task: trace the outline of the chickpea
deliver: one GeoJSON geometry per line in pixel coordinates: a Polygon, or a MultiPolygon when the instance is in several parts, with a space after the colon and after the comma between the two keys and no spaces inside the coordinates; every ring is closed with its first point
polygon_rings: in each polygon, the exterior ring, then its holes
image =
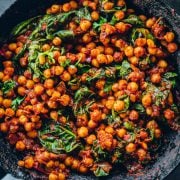
{"type": "Polygon", "coordinates": [[[33,80],[27,80],[26,85],[27,89],[33,89],[34,88],[34,84],[35,84],[33,80]]]}
{"type": "Polygon", "coordinates": [[[4,73],[2,72],[0,72],[0,78],[1,82],[4,76],[4,73]]]}
{"type": "Polygon", "coordinates": [[[102,64],[107,62],[107,58],[104,54],[101,54],[97,55],[97,60],[99,64],[102,64]]]}
{"type": "Polygon", "coordinates": [[[61,173],[59,173],[58,176],[58,180],[65,180],[66,178],[65,174],[61,173]]]}
{"type": "Polygon", "coordinates": [[[178,47],[176,43],[169,43],[167,46],[167,48],[168,52],[173,53],[176,51],[177,51],[178,47]]]}
{"type": "Polygon", "coordinates": [[[120,10],[116,12],[115,13],[114,15],[117,20],[121,20],[124,19],[125,15],[126,14],[122,11],[120,10]]]}
{"type": "Polygon", "coordinates": [[[98,122],[102,120],[102,112],[100,110],[96,109],[92,112],[90,112],[90,119],[96,122],[98,122]]]}
{"type": "Polygon", "coordinates": [[[76,73],[77,73],[78,70],[76,66],[74,65],[70,65],[68,68],[68,72],[72,75],[76,73]]]}
{"type": "Polygon", "coordinates": [[[149,18],[146,22],[146,27],[148,28],[152,28],[152,27],[154,24],[156,20],[153,18],[149,18]]]}
{"type": "MultiPolygon", "coordinates": [[[[115,26],[119,33],[124,33],[128,30],[126,24],[122,22],[119,22],[115,24],[115,26]]],[[[118,41],[118,39],[115,43],[115,46],[120,48],[122,41],[118,41]]]]}
{"type": "Polygon", "coordinates": [[[0,131],[4,133],[7,133],[9,129],[9,128],[6,122],[2,122],[4,123],[0,123],[0,131]]]}
{"type": "Polygon", "coordinates": [[[82,39],[83,43],[87,43],[86,44],[92,41],[92,38],[89,33],[87,33],[83,35],[82,39]]]}
{"type": "Polygon", "coordinates": [[[8,67],[12,67],[13,66],[12,61],[7,61],[9,60],[3,62],[3,64],[4,68],[8,67]]]}
{"type": "Polygon", "coordinates": [[[97,21],[99,18],[99,13],[97,11],[93,11],[91,14],[91,16],[92,20],[97,21]]]}
{"type": "Polygon", "coordinates": [[[157,64],[158,67],[166,69],[164,68],[167,68],[168,64],[165,60],[159,60],[159,62],[157,64]]]}
{"type": "Polygon", "coordinates": [[[70,102],[70,100],[71,100],[69,95],[65,94],[61,96],[59,100],[62,105],[64,106],[68,106],[70,102]]]}
{"type": "Polygon", "coordinates": [[[127,46],[124,51],[125,55],[128,57],[132,57],[134,53],[133,51],[134,51],[133,47],[131,46],[127,46]]]}
{"type": "Polygon", "coordinates": [[[96,57],[100,54],[100,50],[96,48],[94,49],[92,49],[90,55],[91,53],[91,57],[96,57]]]}
{"type": "Polygon", "coordinates": [[[7,75],[12,76],[14,72],[14,68],[12,67],[6,67],[4,70],[4,74],[7,75]]]}
{"type": "Polygon", "coordinates": [[[138,46],[142,46],[142,47],[146,45],[146,38],[138,38],[137,40],[136,38],[135,45],[138,46]]]}
{"type": "Polygon", "coordinates": [[[2,118],[5,114],[5,112],[3,108],[0,108],[0,118],[2,118]]]}
{"type": "Polygon", "coordinates": [[[111,10],[113,8],[114,4],[115,3],[109,2],[107,2],[103,4],[104,11],[105,10],[111,10]]]}
{"type": "Polygon", "coordinates": [[[58,115],[57,111],[51,111],[50,114],[50,118],[53,120],[57,121],[58,119],[58,115]]]}
{"type": "Polygon", "coordinates": [[[88,136],[88,129],[85,127],[81,127],[76,131],[78,132],[78,136],[82,138],[84,138],[88,136]]]}
{"type": "Polygon", "coordinates": [[[60,46],[62,42],[62,41],[59,37],[55,37],[52,42],[55,46],[60,46]]]}
{"type": "Polygon", "coordinates": [[[49,176],[49,180],[58,180],[58,175],[54,174],[55,173],[50,173],[49,176]]]}
{"type": "Polygon", "coordinates": [[[11,99],[4,99],[2,103],[5,108],[7,108],[11,107],[12,101],[11,99]]]}
{"type": "Polygon", "coordinates": [[[157,51],[157,48],[156,47],[152,48],[148,47],[148,51],[150,55],[156,55],[157,51]]]}
{"type": "Polygon", "coordinates": [[[42,95],[44,91],[44,88],[42,84],[36,84],[34,88],[34,93],[37,95],[42,95]]]}
{"type": "Polygon", "coordinates": [[[156,48],[156,46],[153,40],[151,39],[147,39],[147,46],[150,48],[156,48]]]}
{"type": "Polygon", "coordinates": [[[132,121],[134,121],[138,120],[139,116],[138,112],[134,110],[131,110],[129,115],[129,119],[132,121]]]}
{"type": "Polygon", "coordinates": [[[74,159],[72,163],[72,164],[71,168],[74,169],[78,169],[80,164],[79,160],[75,159],[74,159]]]}
{"type": "Polygon", "coordinates": [[[140,138],[142,139],[146,139],[148,137],[148,133],[147,132],[142,130],[141,132],[140,130],[140,138]]]}
{"type": "Polygon", "coordinates": [[[15,51],[17,48],[17,44],[15,43],[11,43],[8,45],[8,49],[11,51],[15,51]]]}
{"type": "Polygon", "coordinates": [[[117,6],[118,6],[122,7],[126,5],[126,2],[123,0],[118,0],[117,2],[117,6]]]}
{"type": "Polygon", "coordinates": [[[135,82],[129,82],[127,86],[127,90],[133,93],[137,91],[138,89],[138,84],[135,82]]]}
{"type": "Polygon", "coordinates": [[[29,157],[25,159],[24,164],[25,168],[30,169],[33,167],[34,163],[34,161],[32,157],[29,157]]]}
{"type": "Polygon", "coordinates": [[[139,15],[139,17],[142,21],[146,21],[147,19],[148,18],[144,15],[139,15]]]}
{"type": "Polygon", "coordinates": [[[7,108],[5,111],[5,115],[11,117],[13,117],[15,115],[15,111],[11,108],[7,108]]]}
{"type": "Polygon", "coordinates": [[[118,83],[114,83],[112,86],[112,90],[113,92],[117,92],[119,89],[119,84],[118,83]]]}
{"type": "Polygon", "coordinates": [[[23,167],[24,167],[24,161],[20,160],[18,162],[18,166],[23,167]]]}
{"type": "Polygon", "coordinates": [[[62,10],[65,12],[69,12],[71,9],[71,4],[69,3],[65,3],[64,5],[63,3],[62,10]]]}
{"type": "Polygon", "coordinates": [[[123,138],[124,136],[127,132],[124,128],[120,128],[122,129],[117,129],[116,131],[117,135],[119,138],[123,138]]]}
{"type": "Polygon", "coordinates": [[[146,110],[146,114],[148,115],[152,115],[153,111],[152,107],[147,107],[146,110]]]}
{"type": "Polygon", "coordinates": [[[50,50],[50,48],[51,48],[49,44],[44,44],[42,47],[42,51],[45,51],[43,52],[50,50]]]}
{"type": "Polygon", "coordinates": [[[86,142],[90,145],[92,145],[95,140],[96,140],[96,136],[93,134],[89,135],[86,139],[86,142]]]}
{"type": "Polygon", "coordinates": [[[39,55],[38,59],[39,57],[39,63],[40,65],[44,65],[46,63],[46,59],[44,55],[39,55]]]}
{"type": "Polygon", "coordinates": [[[101,54],[104,53],[104,48],[105,50],[104,46],[97,46],[97,48],[100,52],[101,54]]]}
{"type": "Polygon", "coordinates": [[[25,76],[21,76],[23,75],[19,76],[17,81],[19,85],[25,85],[27,81],[25,76]]]}
{"type": "Polygon", "coordinates": [[[87,20],[81,20],[80,25],[81,30],[85,32],[91,27],[91,22],[87,20]]]}
{"type": "Polygon", "coordinates": [[[144,161],[146,157],[147,153],[144,149],[141,148],[137,150],[137,154],[140,161],[144,161]]]}
{"type": "Polygon", "coordinates": [[[114,135],[115,132],[112,126],[108,125],[110,126],[108,126],[105,128],[105,132],[109,133],[110,134],[114,135]]]}
{"type": "Polygon", "coordinates": [[[16,145],[16,149],[19,151],[24,151],[26,147],[23,141],[17,141],[16,145]]]}
{"type": "Polygon", "coordinates": [[[157,130],[156,128],[154,132],[155,138],[160,138],[162,133],[161,132],[161,131],[158,127],[157,130]]]}
{"type": "Polygon", "coordinates": [[[77,9],[78,7],[78,5],[76,1],[70,1],[69,3],[72,9],[77,9]]]}
{"type": "Polygon", "coordinates": [[[51,13],[54,14],[58,13],[60,10],[60,6],[55,4],[51,6],[51,13]]]}
{"type": "Polygon", "coordinates": [[[158,125],[156,121],[154,120],[152,120],[148,122],[146,126],[146,128],[150,129],[154,129],[158,128],[158,125]]]}
{"type": "Polygon", "coordinates": [[[79,170],[79,172],[84,174],[88,172],[88,168],[83,165],[80,165],[79,170]]]}
{"type": "Polygon", "coordinates": [[[65,159],[65,162],[64,162],[66,166],[71,166],[73,162],[73,157],[69,156],[65,159]]]}
{"type": "Polygon", "coordinates": [[[146,107],[150,106],[152,102],[152,99],[150,94],[147,94],[143,96],[142,101],[143,106],[146,107]]]}
{"type": "Polygon", "coordinates": [[[137,58],[142,57],[146,54],[144,53],[146,53],[144,48],[142,47],[135,47],[134,50],[134,54],[137,58]]]}
{"type": "Polygon", "coordinates": [[[22,47],[17,47],[17,49],[15,51],[16,54],[18,54],[22,51],[22,47]]]}
{"type": "Polygon", "coordinates": [[[64,70],[64,67],[60,66],[55,66],[54,73],[57,77],[58,76],[62,74],[64,70]]]}
{"type": "Polygon", "coordinates": [[[119,100],[115,101],[115,102],[113,106],[113,109],[118,112],[123,110],[125,108],[125,104],[124,101],[120,100],[119,100]]]}
{"type": "Polygon", "coordinates": [[[11,51],[7,50],[7,52],[6,50],[4,56],[6,59],[10,59],[11,58],[13,53],[11,51]]]}
{"type": "Polygon", "coordinates": [[[29,122],[25,122],[24,127],[24,129],[28,132],[33,130],[33,123],[29,122]]]}
{"type": "Polygon", "coordinates": [[[111,110],[113,107],[115,101],[112,99],[108,99],[110,100],[107,100],[105,104],[106,108],[111,110]]]}
{"type": "Polygon", "coordinates": [[[150,78],[151,82],[157,84],[161,82],[161,78],[162,79],[160,74],[158,73],[154,74],[152,74],[150,78]]]}
{"type": "Polygon", "coordinates": [[[133,143],[129,143],[128,146],[127,144],[125,148],[127,153],[131,153],[135,151],[136,149],[136,145],[133,143]]]}
{"type": "Polygon", "coordinates": [[[62,80],[66,82],[69,81],[70,81],[71,77],[70,73],[66,71],[65,70],[61,76],[60,76],[62,80]]]}
{"type": "Polygon", "coordinates": [[[164,117],[169,121],[173,120],[175,116],[174,110],[173,112],[171,109],[166,109],[164,112],[164,117]]]}
{"type": "Polygon", "coordinates": [[[96,60],[98,59],[92,59],[91,63],[93,64],[91,65],[98,68],[100,66],[98,61],[96,60]]]}
{"type": "Polygon", "coordinates": [[[119,80],[118,85],[119,90],[122,90],[127,88],[127,81],[125,80],[119,80]]]}
{"type": "Polygon", "coordinates": [[[36,130],[32,130],[32,131],[27,132],[27,136],[33,139],[37,137],[38,135],[37,131],[36,130]]]}
{"type": "Polygon", "coordinates": [[[106,55],[113,55],[114,51],[113,48],[108,46],[109,47],[105,47],[104,52],[106,55]]]}
{"type": "Polygon", "coordinates": [[[164,35],[164,39],[169,43],[170,43],[174,40],[175,36],[176,35],[172,32],[168,32],[164,35]]]}
{"type": "Polygon", "coordinates": [[[96,124],[98,123],[93,121],[93,120],[91,120],[88,122],[88,126],[91,130],[92,129],[96,128],[98,124],[96,124]]]}
{"type": "Polygon", "coordinates": [[[44,82],[44,87],[47,89],[52,89],[54,85],[54,80],[52,79],[46,79],[44,82]]]}

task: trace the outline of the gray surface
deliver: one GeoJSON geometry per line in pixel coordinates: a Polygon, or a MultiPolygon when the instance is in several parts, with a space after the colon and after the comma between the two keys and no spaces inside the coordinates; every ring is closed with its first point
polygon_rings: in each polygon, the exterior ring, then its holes
{"type": "Polygon", "coordinates": [[[0,17],[4,12],[4,11],[8,9],[10,5],[14,3],[14,0],[0,0],[0,17]]]}

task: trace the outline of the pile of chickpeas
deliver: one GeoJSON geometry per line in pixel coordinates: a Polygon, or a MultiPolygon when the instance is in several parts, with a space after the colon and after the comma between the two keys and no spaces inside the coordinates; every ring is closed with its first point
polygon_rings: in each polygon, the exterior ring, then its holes
{"type": "MultiPolygon", "coordinates": [[[[42,73],[43,78],[34,76],[28,67],[28,51],[19,60],[19,65],[26,70],[21,74],[17,74],[12,60],[15,55],[19,54],[28,40],[31,30],[26,33],[19,36],[12,42],[4,44],[0,51],[3,58],[3,67],[0,73],[0,83],[12,80],[16,82],[16,86],[5,94],[0,90],[0,131],[5,134],[10,144],[18,151],[24,153],[25,157],[17,163],[19,166],[29,169],[34,169],[43,173],[48,174],[50,180],[63,180],[67,178],[71,169],[84,174],[96,170],[98,165],[92,152],[92,148],[96,140],[102,149],[110,154],[115,149],[120,146],[125,160],[131,158],[140,164],[144,161],[151,161],[152,159],[149,148],[153,142],[147,129],[153,130],[155,139],[161,139],[163,132],[159,125],[158,119],[161,114],[170,126],[177,115],[170,107],[174,102],[172,90],[169,94],[163,106],[155,106],[153,100],[153,95],[151,92],[145,93],[149,82],[158,87],[162,85],[162,78],[164,73],[170,71],[168,61],[169,54],[173,53],[178,49],[178,45],[174,42],[175,34],[171,31],[159,24],[160,19],[154,17],[148,18],[144,15],[138,15],[139,19],[144,22],[146,30],[152,33],[156,41],[144,37],[140,37],[136,39],[133,46],[126,38],[134,26],[123,21],[128,15],[136,13],[133,9],[121,10],[116,10],[113,14],[118,22],[114,25],[107,23],[102,24],[99,33],[93,29],[93,23],[99,21],[101,15],[99,10],[100,4],[99,0],[85,0],[81,1],[70,1],[60,5],[55,3],[48,9],[46,13],[55,15],[63,12],[67,12],[78,9],[81,7],[88,7],[91,14],[91,20],[82,19],[78,22],[73,19],[66,24],[66,28],[73,31],[78,37],[74,42],[66,42],[66,53],[61,55],[61,47],[64,47],[64,41],[57,36],[51,41],[44,43],[41,48],[42,53],[48,51],[53,47],[56,47],[53,53],[54,63],[51,63],[49,68],[45,69],[42,73]],[[114,63],[121,65],[124,59],[129,62],[132,70],[126,78],[117,77],[116,81],[109,92],[105,92],[106,78],[101,78],[96,80],[89,87],[97,96],[94,103],[89,107],[89,113],[77,114],[71,119],[58,113],[59,109],[73,108],[74,104],[74,95],[77,90],[87,82],[88,72],[83,73],[79,76],[76,64],[80,59],[80,63],[89,65],[97,70],[103,67],[110,66],[114,63]],[[84,148],[76,153],[76,155],[66,153],[62,154],[57,154],[47,151],[39,142],[38,137],[38,133],[46,119],[50,119],[63,125],[69,124],[77,138],[84,143],[84,148]],[[136,109],[128,109],[124,111],[126,105],[124,101],[121,97],[125,95],[129,97],[130,104],[141,103],[145,110],[146,118],[144,119],[136,109]],[[117,125],[107,123],[107,116],[113,111],[117,112],[122,123],[117,125]],[[137,128],[134,140],[128,141],[131,137],[130,132],[124,125],[124,122],[130,122],[133,127],[137,128]],[[153,66],[143,69],[139,65],[140,61],[148,56],[153,66]],[[12,109],[12,100],[19,96],[24,98],[23,102],[19,105],[17,109],[12,109]],[[71,85],[67,84],[74,78],[79,78],[79,83],[71,85]],[[72,61],[66,68],[60,65],[68,60],[72,61]]],[[[118,0],[116,1],[105,1],[101,5],[104,11],[109,11],[116,7],[124,7],[126,4],[125,0],[118,0]]],[[[109,166],[109,172],[117,158],[113,154],[109,162],[104,162],[109,166]]],[[[39,64],[42,66],[49,60],[44,56],[39,56],[39,64]]],[[[105,74],[111,73],[107,68],[105,74]]],[[[87,102],[91,100],[87,98],[87,102]]]]}

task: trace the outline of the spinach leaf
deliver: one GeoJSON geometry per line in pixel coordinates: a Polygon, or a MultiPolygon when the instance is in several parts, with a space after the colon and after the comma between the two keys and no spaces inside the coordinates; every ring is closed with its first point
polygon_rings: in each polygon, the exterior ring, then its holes
{"type": "Polygon", "coordinates": [[[51,152],[59,154],[64,153],[64,152],[69,153],[78,148],[82,148],[82,144],[81,143],[77,141],[77,137],[76,136],[68,126],[66,127],[64,127],[57,123],[52,123],[49,125],[47,125],[40,130],[39,133],[39,138],[40,142],[44,148],[51,152]]]}
{"type": "Polygon", "coordinates": [[[136,104],[134,104],[133,109],[137,110],[139,113],[144,113],[145,111],[145,110],[142,104],[138,103],[136,104]]]}
{"type": "Polygon", "coordinates": [[[98,167],[94,172],[94,174],[96,177],[100,177],[109,175],[110,174],[106,173],[102,167],[98,167]]]}
{"type": "Polygon", "coordinates": [[[88,7],[86,7],[79,9],[76,13],[77,18],[78,16],[79,22],[82,18],[85,19],[86,19],[90,21],[92,20],[90,12],[88,9],[88,7]]]}
{"type": "Polygon", "coordinates": [[[137,16],[135,15],[129,15],[126,19],[122,20],[123,22],[131,24],[139,27],[143,27],[144,25],[143,21],[137,16]]]}
{"type": "Polygon", "coordinates": [[[134,125],[131,121],[127,121],[123,123],[124,126],[127,130],[132,131],[134,130],[134,125]]]}
{"type": "Polygon", "coordinates": [[[150,33],[148,29],[142,28],[134,28],[131,35],[131,41],[134,45],[136,39],[142,37],[147,38],[145,39],[150,39],[154,41],[155,41],[155,40],[154,36],[150,33]]]}
{"type": "Polygon", "coordinates": [[[78,70],[78,74],[82,74],[88,72],[91,67],[90,65],[78,63],[77,66],[78,70]]]}
{"type": "Polygon", "coordinates": [[[176,77],[178,77],[178,74],[173,72],[168,72],[163,75],[163,80],[168,81],[169,81],[173,88],[174,86],[175,88],[176,82],[176,77]]]}
{"type": "Polygon", "coordinates": [[[61,66],[65,68],[66,67],[67,67],[71,64],[71,60],[70,59],[66,59],[66,61],[60,63],[61,66]]]}
{"type": "Polygon", "coordinates": [[[101,28],[102,25],[106,23],[107,23],[107,18],[105,18],[101,16],[100,16],[99,20],[93,23],[93,29],[98,32],[100,32],[101,28]]]}
{"type": "Polygon", "coordinates": [[[11,106],[13,110],[16,110],[21,103],[22,103],[25,98],[26,97],[21,97],[19,96],[15,98],[12,102],[12,106],[11,106]]]}
{"type": "Polygon", "coordinates": [[[31,28],[35,26],[35,25],[32,24],[40,18],[40,16],[36,16],[38,17],[34,17],[24,21],[15,26],[11,32],[12,37],[13,36],[17,36],[26,32],[31,28]]]}
{"type": "Polygon", "coordinates": [[[57,32],[52,35],[51,37],[51,34],[48,38],[52,39],[56,36],[60,37],[63,41],[64,40],[70,39],[75,37],[73,36],[75,36],[73,31],[71,30],[61,30],[57,32]]]}
{"type": "Polygon", "coordinates": [[[118,65],[119,66],[115,66],[119,73],[119,76],[123,78],[125,78],[131,71],[131,67],[128,61],[126,60],[124,60],[120,66],[118,65]]]}
{"type": "Polygon", "coordinates": [[[95,140],[92,147],[92,151],[93,155],[95,158],[97,162],[101,161],[108,158],[108,152],[107,152],[104,150],[102,148],[98,142],[99,141],[95,140]]]}
{"type": "Polygon", "coordinates": [[[112,90],[112,86],[114,82],[110,81],[106,81],[103,91],[107,93],[111,91],[112,90]]]}
{"type": "Polygon", "coordinates": [[[9,81],[5,81],[5,82],[1,84],[1,89],[4,95],[5,94],[6,94],[10,91],[16,86],[16,82],[12,80],[7,80],[9,81]]]}

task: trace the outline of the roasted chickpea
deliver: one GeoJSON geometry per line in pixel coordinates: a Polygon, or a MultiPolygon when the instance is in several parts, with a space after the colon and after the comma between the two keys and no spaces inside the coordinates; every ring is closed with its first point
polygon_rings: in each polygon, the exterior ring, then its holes
{"type": "Polygon", "coordinates": [[[17,81],[19,85],[25,85],[27,81],[25,76],[21,76],[23,75],[19,76],[17,81]]]}
{"type": "Polygon", "coordinates": [[[59,100],[62,105],[64,106],[68,106],[70,101],[71,100],[69,95],[65,94],[61,96],[59,100]]]}
{"type": "Polygon", "coordinates": [[[59,12],[60,10],[60,6],[55,4],[51,6],[51,13],[53,13],[54,14],[59,12]]]}
{"type": "Polygon", "coordinates": [[[113,106],[113,109],[118,112],[123,110],[125,108],[125,104],[124,101],[120,100],[119,100],[115,101],[115,102],[113,106]]]}
{"type": "Polygon", "coordinates": [[[72,9],[77,9],[78,5],[77,2],[72,0],[72,1],[69,2],[70,5],[72,9]]]}
{"type": "Polygon", "coordinates": [[[11,99],[4,99],[2,103],[5,108],[7,108],[11,107],[12,101],[11,99]]]}
{"type": "Polygon", "coordinates": [[[50,173],[49,176],[49,180],[58,180],[58,175],[54,174],[55,173],[50,173]]]}
{"type": "Polygon", "coordinates": [[[49,48],[51,48],[49,44],[44,44],[42,47],[42,51],[47,51],[51,49],[49,48]]]}
{"type": "Polygon", "coordinates": [[[164,117],[169,121],[173,120],[175,116],[174,110],[173,112],[171,109],[166,109],[164,112],[164,117]]]}
{"type": "Polygon", "coordinates": [[[44,87],[47,89],[52,89],[54,85],[54,80],[52,79],[46,79],[44,82],[44,87]]]}
{"type": "Polygon", "coordinates": [[[61,76],[60,76],[62,80],[66,82],[69,81],[70,81],[71,77],[70,73],[66,71],[65,70],[61,76]]]}
{"type": "Polygon", "coordinates": [[[77,73],[78,70],[76,66],[74,65],[70,65],[68,68],[68,72],[72,75],[76,73],[77,73]]]}
{"type": "Polygon", "coordinates": [[[64,3],[62,7],[62,10],[65,12],[69,12],[71,9],[71,4],[69,3],[64,3]]]}
{"type": "Polygon", "coordinates": [[[147,94],[143,96],[142,99],[142,103],[144,107],[147,107],[151,105],[152,101],[151,95],[149,94],[147,94]]]}
{"type": "Polygon", "coordinates": [[[81,27],[82,31],[86,31],[85,32],[91,27],[91,22],[87,20],[81,20],[80,25],[80,29],[81,27]]]}
{"type": "Polygon", "coordinates": [[[92,19],[95,21],[97,21],[99,18],[99,13],[97,11],[93,11],[91,14],[92,19]]]}
{"type": "Polygon", "coordinates": [[[124,11],[120,11],[122,10],[115,12],[115,14],[114,15],[117,20],[121,20],[124,19],[125,15],[124,11]]]}
{"type": "Polygon", "coordinates": [[[154,129],[158,128],[158,125],[156,121],[154,120],[152,120],[148,122],[146,126],[148,129],[154,129]]]}
{"type": "Polygon", "coordinates": [[[100,55],[97,55],[97,60],[99,64],[102,64],[107,62],[107,58],[106,55],[102,54],[98,54],[100,55]]]}
{"type": "Polygon", "coordinates": [[[145,160],[147,153],[145,150],[140,148],[140,149],[137,150],[137,154],[140,161],[141,161],[145,160]]]}
{"type": "Polygon", "coordinates": [[[17,48],[17,44],[15,43],[11,43],[8,45],[8,49],[11,51],[15,51],[17,48]]]}
{"type": "Polygon", "coordinates": [[[146,45],[146,38],[137,38],[135,42],[136,45],[138,46],[142,46],[142,47],[146,45]]]}
{"type": "Polygon", "coordinates": [[[86,166],[82,165],[80,165],[79,170],[80,173],[87,173],[88,172],[88,168],[86,166]]]}
{"type": "Polygon", "coordinates": [[[88,129],[85,127],[81,127],[76,131],[78,132],[78,136],[82,138],[84,138],[88,136],[88,129]]]}
{"type": "Polygon", "coordinates": [[[5,112],[3,108],[0,108],[0,118],[2,118],[4,116],[5,112]]]}
{"type": "Polygon", "coordinates": [[[73,162],[73,157],[69,156],[65,159],[65,162],[64,162],[66,166],[71,166],[73,162]]]}
{"type": "Polygon", "coordinates": [[[88,123],[88,127],[91,129],[93,129],[97,127],[98,126],[97,122],[96,122],[92,120],[91,119],[88,123]]]}
{"type": "Polygon", "coordinates": [[[148,28],[152,28],[152,27],[154,24],[156,20],[153,18],[149,18],[146,22],[146,27],[148,28]]]}
{"type": "Polygon", "coordinates": [[[157,130],[156,128],[154,132],[155,138],[160,138],[162,133],[161,132],[161,131],[158,127],[157,130]]]}
{"type": "Polygon", "coordinates": [[[108,126],[105,128],[105,132],[109,133],[110,134],[114,135],[115,132],[112,126],[108,125],[110,126],[108,126]]]}
{"type": "Polygon", "coordinates": [[[4,133],[7,133],[9,129],[9,128],[7,124],[7,123],[4,122],[0,124],[0,131],[4,133]]]}
{"type": "Polygon", "coordinates": [[[127,46],[124,51],[125,55],[128,57],[132,57],[134,53],[134,50],[132,46],[127,46]]]}
{"type": "Polygon", "coordinates": [[[168,32],[164,35],[164,39],[169,43],[170,43],[174,40],[175,36],[173,32],[168,32]]]}
{"type": "Polygon", "coordinates": [[[134,50],[134,54],[137,58],[142,57],[146,54],[144,53],[146,53],[144,48],[142,47],[135,47],[134,50]]]}
{"type": "Polygon", "coordinates": [[[32,157],[29,157],[25,159],[24,164],[25,168],[30,169],[33,167],[34,163],[34,161],[32,157]]]}
{"type": "Polygon", "coordinates": [[[104,10],[111,10],[113,8],[114,4],[115,3],[109,2],[105,2],[103,5],[104,10]]]}
{"type": "Polygon", "coordinates": [[[42,84],[36,84],[34,87],[34,93],[37,95],[42,95],[44,91],[44,88],[42,84]]]}
{"type": "Polygon", "coordinates": [[[29,122],[25,122],[24,127],[24,129],[28,132],[33,130],[33,123],[29,122]]]}
{"type": "Polygon", "coordinates": [[[27,89],[33,89],[34,88],[34,84],[35,84],[33,80],[27,80],[26,85],[27,89]]]}
{"type": "Polygon", "coordinates": [[[93,134],[89,135],[86,139],[86,142],[90,145],[92,145],[95,140],[96,140],[96,136],[93,134]]]}
{"type": "Polygon", "coordinates": [[[17,141],[16,145],[16,149],[19,151],[23,151],[26,147],[23,141],[17,141]]]}
{"type": "Polygon", "coordinates": [[[135,151],[136,149],[136,145],[133,143],[129,143],[128,146],[127,144],[125,148],[127,153],[131,153],[135,151]]]}
{"type": "Polygon", "coordinates": [[[74,158],[72,164],[71,168],[74,169],[78,169],[80,164],[79,160],[75,159],[74,158]]]}
{"type": "Polygon", "coordinates": [[[138,84],[135,82],[129,82],[127,86],[127,90],[128,90],[133,93],[137,91],[138,89],[138,84]]]}
{"type": "Polygon", "coordinates": [[[62,42],[62,41],[59,37],[55,37],[52,42],[55,46],[60,46],[62,42]]]}
{"type": "Polygon", "coordinates": [[[96,121],[94,122],[98,122],[102,120],[102,112],[100,110],[96,109],[92,112],[90,112],[90,116],[91,120],[96,121]]]}
{"type": "Polygon", "coordinates": [[[157,64],[158,67],[166,69],[164,68],[167,68],[168,64],[165,60],[159,60],[159,62],[157,64]]]}
{"type": "Polygon", "coordinates": [[[129,115],[129,119],[133,121],[134,121],[138,120],[139,116],[138,112],[134,110],[131,110],[129,115]]]}
{"type": "Polygon", "coordinates": [[[173,52],[177,51],[178,47],[176,43],[169,43],[167,46],[167,50],[171,53],[175,53],[173,52]]]}
{"type": "Polygon", "coordinates": [[[162,79],[160,74],[158,73],[154,74],[152,74],[150,78],[151,82],[157,84],[161,82],[161,78],[162,79]]]}

